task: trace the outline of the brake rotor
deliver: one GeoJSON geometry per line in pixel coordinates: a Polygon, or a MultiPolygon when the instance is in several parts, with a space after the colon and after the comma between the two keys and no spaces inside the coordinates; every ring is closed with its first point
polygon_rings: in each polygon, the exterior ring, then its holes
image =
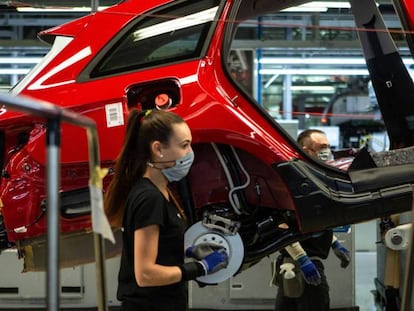
{"type": "Polygon", "coordinates": [[[209,228],[203,225],[201,221],[200,221],[188,228],[185,234],[185,248],[186,248],[192,245],[197,245],[203,243],[209,243],[224,247],[228,255],[229,261],[227,267],[208,275],[196,278],[198,281],[208,284],[214,284],[222,282],[232,277],[239,269],[242,263],[244,254],[244,248],[242,240],[239,234],[226,234],[219,230],[209,228]]]}

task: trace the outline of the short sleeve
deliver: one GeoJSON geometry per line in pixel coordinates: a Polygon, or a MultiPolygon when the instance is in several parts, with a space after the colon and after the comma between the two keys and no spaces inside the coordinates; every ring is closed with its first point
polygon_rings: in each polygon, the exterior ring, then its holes
{"type": "Polygon", "coordinates": [[[165,200],[161,193],[157,191],[153,190],[147,190],[147,191],[139,193],[137,195],[130,198],[127,203],[127,207],[131,212],[131,222],[134,231],[141,228],[151,225],[157,225],[164,226],[165,212],[165,200]]]}

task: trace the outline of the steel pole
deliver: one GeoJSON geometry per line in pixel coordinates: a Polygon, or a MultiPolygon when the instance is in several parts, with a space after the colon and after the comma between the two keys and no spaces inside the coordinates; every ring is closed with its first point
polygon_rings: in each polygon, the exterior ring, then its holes
{"type": "Polygon", "coordinates": [[[59,268],[59,238],[60,232],[59,228],[60,210],[59,188],[60,184],[60,119],[49,119],[47,122],[47,135],[46,139],[47,149],[47,222],[48,226],[47,231],[47,254],[48,252],[47,261],[47,310],[52,311],[59,310],[60,281],[59,268]]]}
{"type": "Polygon", "coordinates": [[[91,12],[97,12],[98,10],[99,4],[99,0],[91,0],[91,12]]]}
{"type": "MultiPolygon", "coordinates": [[[[106,282],[105,255],[105,247],[104,240],[101,234],[94,232],[94,247],[96,267],[97,300],[98,311],[108,311],[108,302],[106,282]]],[[[91,180],[97,181],[97,177],[98,173],[96,170],[100,165],[99,149],[98,140],[98,135],[96,127],[89,127],[87,130],[90,171],[91,180]]],[[[91,203],[92,206],[92,200],[91,203]]]]}
{"type": "Polygon", "coordinates": [[[98,311],[108,311],[108,304],[106,282],[105,256],[104,240],[100,234],[94,233],[94,244],[96,267],[96,273],[97,291],[97,295],[98,311]]]}

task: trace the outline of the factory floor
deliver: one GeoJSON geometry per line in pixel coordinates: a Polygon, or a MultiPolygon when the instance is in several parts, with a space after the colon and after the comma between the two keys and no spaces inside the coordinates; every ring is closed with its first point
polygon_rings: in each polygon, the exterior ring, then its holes
{"type": "Polygon", "coordinates": [[[375,289],[374,279],[377,275],[377,269],[376,252],[355,252],[355,303],[359,308],[360,311],[376,311],[378,310],[375,305],[375,298],[373,292],[375,289]]]}
{"type": "MultiPolygon", "coordinates": [[[[355,303],[359,308],[360,311],[379,311],[375,304],[375,298],[373,292],[375,288],[374,280],[377,275],[377,265],[376,252],[368,251],[355,252],[355,303]]],[[[98,310],[95,308],[82,308],[72,309],[62,308],[60,310],[75,311],[98,310]]],[[[111,307],[110,311],[120,310],[118,307],[111,307]]],[[[38,311],[45,309],[25,309],[23,310],[38,311]]],[[[16,311],[16,309],[4,309],[0,307],[0,311],[11,310],[16,311]]],[[[335,311],[347,311],[343,309],[335,309],[335,311]]]]}

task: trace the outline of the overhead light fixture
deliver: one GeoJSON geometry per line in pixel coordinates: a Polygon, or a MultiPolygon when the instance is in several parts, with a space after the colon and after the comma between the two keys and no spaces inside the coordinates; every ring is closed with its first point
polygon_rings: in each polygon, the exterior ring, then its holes
{"type": "Polygon", "coordinates": [[[350,9],[351,7],[349,2],[345,2],[325,1],[327,2],[321,1],[314,1],[312,2],[306,3],[301,5],[288,8],[281,11],[282,12],[327,12],[329,8],[330,9],[350,9]]]}
{"type": "Polygon", "coordinates": [[[316,69],[308,68],[310,69],[290,68],[282,68],[280,69],[260,69],[259,72],[260,75],[278,75],[276,74],[283,75],[322,75],[331,76],[348,75],[352,76],[353,75],[357,75],[368,76],[369,74],[368,69],[343,69],[339,68],[323,69],[316,69]]]}
{"type": "Polygon", "coordinates": [[[292,91],[308,91],[306,92],[313,91],[322,92],[326,92],[330,93],[335,91],[335,89],[333,86],[323,85],[317,86],[319,85],[312,86],[314,85],[306,85],[302,86],[291,86],[290,89],[292,91]]]}
{"type": "Polygon", "coordinates": [[[4,69],[0,69],[0,75],[16,75],[14,74],[22,75],[26,75],[30,70],[31,69],[14,68],[8,68],[4,69]]]}
{"type": "MultiPolygon", "coordinates": [[[[73,13],[80,12],[91,12],[93,8],[89,7],[85,7],[57,8],[47,8],[27,7],[18,7],[16,8],[18,12],[33,13],[43,13],[64,12],[69,12],[73,13]]],[[[100,11],[105,9],[109,7],[107,6],[101,6],[96,10],[100,11]]]]}
{"type": "Polygon", "coordinates": [[[43,58],[44,57],[0,57],[0,64],[12,64],[10,65],[17,64],[36,64],[40,62],[43,58]]]}
{"type": "Polygon", "coordinates": [[[302,6],[293,7],[282,10],[281,11],[282,13],[286,12],[290,13],[295,12],[315,12],[313,13],[322,12],[327,12],[327,8],[323,7],[302,7],[305,5],[300,5],[302,6]]]}
{"type": "MultiPolygon", "coordinates": [[[[259,60],[260,64],[288,65],[366,65],[366,61],[363,57],[355,58],[330,58],[326,57],[322,58],[323,57],[313,58],[280,58],[268,57],[264,57],[259,60]]],[[[404,65],[410,65],[414,64],[414,58],[403,58],[404,65]]]]}

